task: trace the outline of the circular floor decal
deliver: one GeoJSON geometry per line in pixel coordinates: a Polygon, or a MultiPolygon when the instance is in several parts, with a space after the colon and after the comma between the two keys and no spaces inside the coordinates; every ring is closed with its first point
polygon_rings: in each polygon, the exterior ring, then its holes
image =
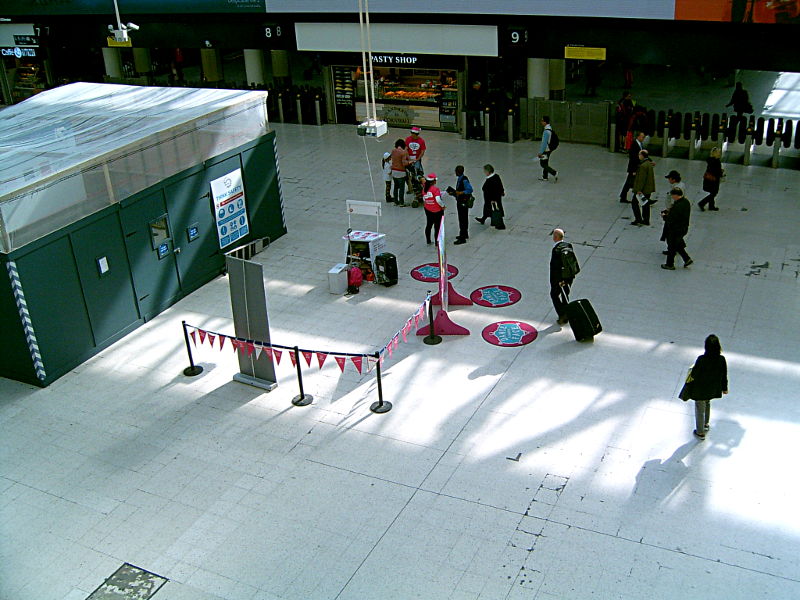
{"type": "Polygon", "coordinates": [[[521,298],[521,292],[514,288],[507,286],[497,285],[486,286],[476,289],[471,293],[470,298],[475,304],[486,307],[496,308],[509,306],[518,302],[521,298]]]}
{"type": "MultiPolygon", "coordinates": [[[[439,282],[440,271],[438,263],[428,263],[415,267],[410,273],[413,278],[419,281],[428,282],[439,282]]],[[[448,279],[451,279],[457,275],[458,275],[458,269],[452,265],[448,265],[448,279]]]]}
{"type": "Polygon", "coordinates": [[[537,330],[529,324],[517,321],[502,321],[491,324],[483,329],[482,336],[488,343],[499,346],[508,347],[515,347],[525,345],[533,341],[537,338],[538,334],[537,330]]]}

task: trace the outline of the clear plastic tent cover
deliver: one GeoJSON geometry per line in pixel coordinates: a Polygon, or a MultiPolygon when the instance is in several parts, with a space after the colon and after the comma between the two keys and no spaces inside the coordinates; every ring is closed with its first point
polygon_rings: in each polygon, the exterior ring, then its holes
{"type": "Polygon", "coordinates": [[[228,90],[147,87],[101,84],[75,83],[41,93],[19,104],[0,110],[0,251],[7,253],[147,188],[166,178],[257,138],[267,133],[266,93],[228,90]]]}

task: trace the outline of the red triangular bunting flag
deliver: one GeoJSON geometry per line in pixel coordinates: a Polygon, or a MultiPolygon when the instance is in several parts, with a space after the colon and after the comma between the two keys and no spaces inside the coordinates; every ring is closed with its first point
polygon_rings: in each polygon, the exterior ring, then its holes
{"type": "Polygon", "coordinates": [[[393,352],[393,341],[389,341],[391,342],[387,345],[386,349],[388,352],[391,359],[393,352]]]}
{"type": "Polygon", "coordinates": [[[270,359],[271,360],[273,360],[273,351],[271,347],[264,347],[264,351],[270,359]]]}
{"type": "Polygon", "coordinates": [[[190,335],[195,346],[197,345],[196,338],[196,334],[195,330],[191,330],[190,335]]]}
{"type": "Polygon", "coordinates": [[[351,360],[357,369],[360,375],[362,372],[362,361],[363,357],[361,356],[353,356],[355,357],[351,357],[351,360]]]}
{"type": "Polygon", "coordinates": [[[420,316],[418,313],[414,315],[414,324],[415,328],[418,328],[419,326],[420,316]]]}
{"type": "Polygon", "coordinates": [[[215,338],[216,340],[216,336],[210,333],[208,335],[209,344],[213,349],[215,338]]]}
{"type": "Polygon", "coordinates": [[[290,359],[292,363],[292,366],[296,366],[297,364],[297,360],[294,352],[289,352],[290,359]]]}
{"type": "Polygon", "coordinates": [[[411,323],[407,322],[403,328],[401,332],[402,332],[403,341],[407,343],[407,336],[410,331],[411,327],[411,323]]]}
{"type": "Polygon", "coordinates": [[[272,352],[275,358],[276,363],[279,364],[282,356],[282,351],[278,349],[272,348],[272,352]]]}
{"type": "Polygon", "coordinates": [[[206,334],[207,333],[203,330],[198,329],[199,337],[201,345],[205,340],[206,334]]]}
{"type": "Polygon", "coordinates": [[[319,368],[322,368],[326,359],[328,355],[328,354],[321,352],[317,352],[316,355],[318,360],[319,366],[319,368]]]}
{"type": "Polygon", "coordinates": [[[342,356],[334,356],[336,362],[340,368],[343,373],[344,370],[346,361],[346,357],[342,356]]]}
{"type": "Polygon", "coordinates": [[[233,350],[234,352],[238,352],[239,348],[239,343],[238,339],[234,338],[230,338],[230,342],[233,350]]]}
{"type": "Polygon", "coordinates": [[[385,358],[383,354],[381,354],[380,359],[380,363],[382,367],[384,362],[384,358],[385,358]]]}
{"type": "Polygon", "coordinates": [[[255,349],[255,348],[254,344],[249,342],[245,342],[244,345],[246,348],[248,356],[252,355],[254,353],[255,349]]]}
{"type": "Polygon", "coordinates": [[[306,361],[309,368],[311,364],[312,352],[306,351],[302,351],[302,354],[306,361]]]}
{"type": "Polygon", "coordinates": [[[223,349],[225,340],[226,338],[227,340],[226,336],[222,335],[220,335],[219,338],[219,345],[220,351],[223,349]]]}

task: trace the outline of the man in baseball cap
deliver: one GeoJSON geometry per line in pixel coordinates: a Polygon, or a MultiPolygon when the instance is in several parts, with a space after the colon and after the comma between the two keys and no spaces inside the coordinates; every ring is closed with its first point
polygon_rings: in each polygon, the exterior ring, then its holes
{"type": "Polygon", "coordinates": [[[417,207],[422,203],[421,190],[419,183],[419,178],[424,172],[422,160],[426,150],[426,144],[423,138],[420,136],[421,128],[417,126],[411,126],[410,134],[405,140],[406,146],[411,164],[407,167],[408,179],[407,177],[408,193],[415,193],[415,199],[412,203],[412,207],[417,207]]]}

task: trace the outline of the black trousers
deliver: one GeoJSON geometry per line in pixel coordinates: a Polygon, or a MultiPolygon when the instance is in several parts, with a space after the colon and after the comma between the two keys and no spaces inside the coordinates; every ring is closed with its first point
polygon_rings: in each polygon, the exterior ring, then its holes
{"type": "Polygon", "coordinates": [[[624,184],[622,189],[620,193],[620,200],[626,200],[628,192],[632,188],[635,177],[635,174],[628,173],[624,184]]]}
{"type": "Polygon", "coordinates": [[[563,317],[566,313],[566,309],[568,302],[568,298],[570,291],[570,283],[565,283],[563,287],[556,281],[550,280],[550,296],[557,314],[559,318],[563,317]]]}
{"type": "Polygon", "coordinates": [[[635,195],[631,200],[631,206],[634,216],[634,222],[639,222],[649,226],[650,222],[650,218],[651,206],[649,201],[650,199],[649,195],[644,196],[646,200],[645,204],[640,208],[639,201],[635,195]]]}
{"type": "MultiPolygon", "coordinates": [[[[492,213],[492,201],[490,200],[484,199],[483,213],[481,218],[483,223],[487,219],[491,219],[492,213]]],[[[503,217],[505,216],[502,201],[502,199],[498,199],[494,201],[503,217]]]]}
{"type": "Polygon", "coordinates": [[[458,238],[465,240],[469,238],[468,232],[469,212],[469,208],[467,202],[457,200],[456,204],[459,224],[459,233],[458,238]]]}
{"type": "Polygon", "coordinates": [[[684,262],[685,263],[691,260],[685,249],[686,245],[683,237],[670,237],[667,241],[668,246],[666,264],[669,266],[674,266],[676,254],[680,255],[684,262]]]}
{"type": "Polygon", "coordinates": [[[441,220],[444,215],[444,211],[433,212],[425,208],[426,220],[425,235],[427,243],[431,243],[431,230],[433,227],[434,233],[434,237],[438,239],[438,236],[441,224],[441,220]]]}
{"type": "Polygon", "coordinates": [[[707,196],[701,200],[698,204],[701,208],[707,205],[711,211],[716,208],[715,201],[716,196],[718,192],[709,192],[707,196]]]}
{"type": "Polygon", "coordinates": [[[548,175],[556,175],[557,171],[549,166],[549,162],[551,151],[546,151],[543,156],[540,160],[540,166],[542,167],[543,173],[542,175],[543,179],[548,179],[548,175]]]}

